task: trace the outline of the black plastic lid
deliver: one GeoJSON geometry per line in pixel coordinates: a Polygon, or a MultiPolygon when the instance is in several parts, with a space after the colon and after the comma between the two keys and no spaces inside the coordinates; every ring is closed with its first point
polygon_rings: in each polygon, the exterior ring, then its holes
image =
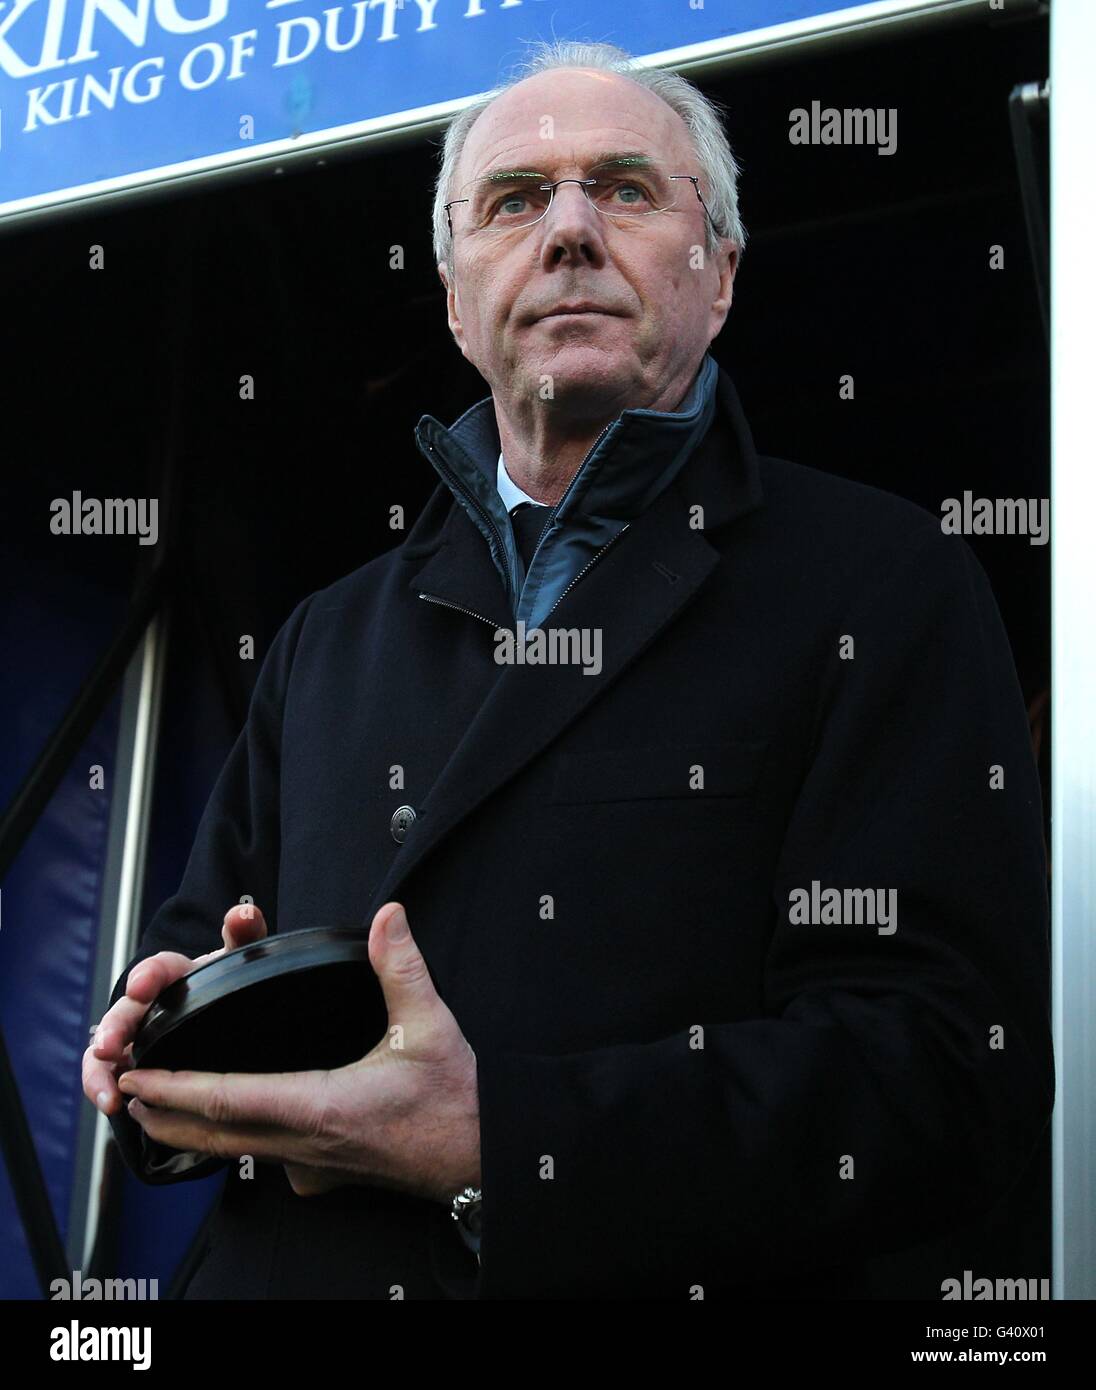
{"type": "Polygon", "coordinates": [[[353,1062],[371,1051],[387,1030],[387,1016],[380,986],[368,958],[368,929],[359,927],[320,927],[265,937],[199,967],[167,987],[151,1005],[134,1038],[133,1055],[136,1066],[177,1070],[270,1072],[327,1069],[353,1062]]]}

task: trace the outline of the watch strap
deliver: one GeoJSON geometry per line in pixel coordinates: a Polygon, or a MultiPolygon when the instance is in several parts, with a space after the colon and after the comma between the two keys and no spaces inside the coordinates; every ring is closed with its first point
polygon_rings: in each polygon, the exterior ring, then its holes
{"type": "Polygon", "coordinates": [[[466,1186],[452,1198],[450,1214],[466,1247],[475,1254],[478,1264],[480,1261],[481,1225],[482,1190],[466,1186]]]}

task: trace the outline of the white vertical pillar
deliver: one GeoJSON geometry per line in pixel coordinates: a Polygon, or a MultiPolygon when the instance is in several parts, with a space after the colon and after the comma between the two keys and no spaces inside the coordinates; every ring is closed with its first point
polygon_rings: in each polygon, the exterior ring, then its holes
{"type": "Polygon", "coordinates": [[[1093,426],[1096,362],[1096,166],[1093,159],[1093,133],[1096,128],[1096,5],[1090,0],[1054,0],[1051,12],[1051,144],[1052,620],[1052,862],[1053,1016],[1057,1074],[1057,1097],[1053,1123],[1053,1297],[1069,1299],[1096,1299],[1096,535],[1096,433],[1093,426]]]}
{"type": "MultiPolygon", "coordinates": [[[[100,952],[105,966],[109,949],[109,969],[97,982],[107,992],[136,951],[145,873],[148,835],[166,661],[168,617],[164,608],[151,619],[127,669],[120,722],[117,769],[122,779],[114,795],[119,798],[116,818],[112,807],[112,845],[107,864],[100,952]]],[[[78,1165],[79,1176],[70,1207],[69,1249],[76,1269],[88,1272],[99,1225],[101,1187],[106,1151],[112,1135],[108,1119],[96,1110],[92,1115],[94,1126],[82,1151],[88,1156],[78,1165]]]]}

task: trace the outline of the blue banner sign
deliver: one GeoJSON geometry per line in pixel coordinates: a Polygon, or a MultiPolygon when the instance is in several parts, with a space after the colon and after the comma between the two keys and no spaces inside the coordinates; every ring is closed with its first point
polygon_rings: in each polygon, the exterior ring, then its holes
{"type": "Polygon", "coordinates": [[[494,86],[532,38],[571,38],[615,42],[629,52],[671,62],[742,47],[742,36],[771,37],[847,21],[946,7],[957,0],[886,0],[841,6],[825,0],[342,0],[0,0],[0,217],[223,168],[444,117],[470,97],[494,86]]]}

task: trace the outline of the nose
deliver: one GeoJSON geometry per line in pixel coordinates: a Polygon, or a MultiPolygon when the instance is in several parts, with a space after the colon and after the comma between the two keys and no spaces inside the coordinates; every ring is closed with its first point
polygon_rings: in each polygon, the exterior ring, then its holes
{"type": "Polygon", "coordinates": [[[554,263],[564,258],[581,259],[597,264],[603,261],[606,255],[603,233],[602,218],[588,198],[585,187],[578,179],[562,181],[556,185],[547,211],[541,222],[542,232],[542,259],[554,263]]]}

